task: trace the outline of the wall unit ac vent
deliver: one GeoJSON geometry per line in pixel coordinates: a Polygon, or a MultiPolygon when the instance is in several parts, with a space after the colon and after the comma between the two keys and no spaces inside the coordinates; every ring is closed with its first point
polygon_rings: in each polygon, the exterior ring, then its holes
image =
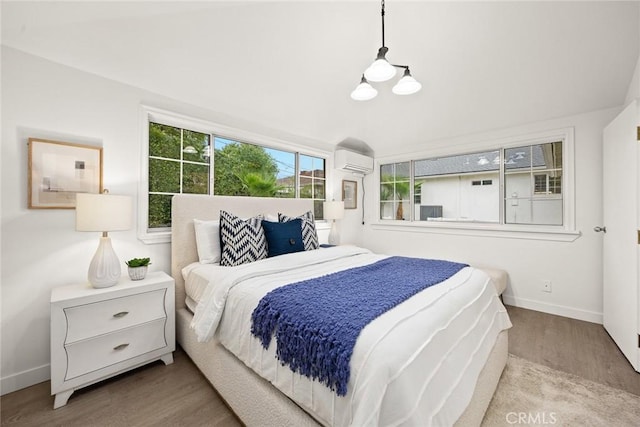
{"type": "Polygon", "coordinates": [[[335,150],[334,162],[335,160],[335,168],[346,171],[362,174],[368,174],[373,172],[373,158],[365,155],[343,149],[335,150]]]}

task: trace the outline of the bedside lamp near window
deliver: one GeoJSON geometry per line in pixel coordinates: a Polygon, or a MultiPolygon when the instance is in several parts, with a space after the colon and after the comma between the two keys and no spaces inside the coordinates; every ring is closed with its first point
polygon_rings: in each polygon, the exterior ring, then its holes
{"type": "Polygon", "coordinates": [[[77,193],[76,198],[76,231],[87,231],[102,232],[99,245],[89,267],[88,280],[94,288],[104,288],[116,285],[121,275],[121,268],[120,263],[111,245],[111,240],[108,235],[108,231],[123,231],[131,228],[132,210],[132,200],[130,196],[110,195],[106,189],[104,194],[77,193]]]}
{"type": "Polygon", "coordinates": [[[333,221],[332,222],[331,228],[328,240],[329,244],[334,245],[339,245],[340,240],[335,221],[337,219],[342,219],[344,215],[344,201],[331,201],[329,202],[324,202],[323,205],[324,219],[333,221]]]}

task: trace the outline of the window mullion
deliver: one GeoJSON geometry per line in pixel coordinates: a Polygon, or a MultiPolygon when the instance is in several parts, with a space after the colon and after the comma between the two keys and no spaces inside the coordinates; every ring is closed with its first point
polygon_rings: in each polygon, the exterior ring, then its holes
{"type": "Polygon", "coordinates": [[[415,180],[414,175],[414,160],[411,160],[409,164],[409,204],[410,210],[409,221],[412,222],[415,220],[415,203],[414,196],[415,198],[414,183],[415,180]]]}
{"type": "Polygon", "coordinates": [[[505,170],[506,172],[505,161],[506,158],[505,153],[505,149],[501,148],[499,151],[500,158],[499,173],[499,193],[501,196],[499,212],[499,224],[504,225],[506,222],[506,208],[507,200],[506,187],[506,183],[505,170]]]}
{"type": "Polygon", "coordinates": [[[209,135],[209,146],[210,150],[209,165],[209,195],[214,195],[214,188],[215,182],[214,178],[215,170],[215,140],[216,136],[211,132],[209,135]]]}
{"type": "Polygon", "coordinates": [[[300,153],[296,151],[295,155],[294,178],[294,197],[296,198],[300,198],[300,153]]]}
{"type": "Polygon", "coordinates": [[[183,193],[183,189],[184,159],[184,129],[180,129],[180,139],[181,137],[180,146],[180,166],[179,187],[179,191],[181,195],[183,193]]]}

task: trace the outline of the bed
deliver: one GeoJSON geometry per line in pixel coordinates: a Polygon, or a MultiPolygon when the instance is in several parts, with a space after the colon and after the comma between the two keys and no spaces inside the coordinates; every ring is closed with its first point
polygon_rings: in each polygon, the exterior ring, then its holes
{"type": "MultiPolygon", "coordinates": [[[[275,426],[306,426],[329,425],[361,425],[352,418],[340,418],[341,414],[330,416],[324,416],[313,411],[314,404],[300,400],[294,391],[288,392],[277,380],[278,371],[282,375],[284,367],[265,370],[270,372],[262,372],[270,381],[257,374],[256,364],[246,359],[243,363],[236,355],[241,344],[233,345],[227,336],[226,346],[220,341],[225,339],[225,333],[216,333],[208,342],[199,342],[195,332],[192,328],[194,305],[188,308],[183,271],[198,260],[195,241],[194,219],[207,220],[218,220],[220,210],[230,211],[242,217],[279,212],[291,216],[297,216],[312,209],[312,201],[300,199],[280,199],[185,195],[173,197],[172,214],[172,274],[176,283],[176,333],[178,342],[189,356],[237,415],[246,425],[275,426]],[[276,388],[272,382],[281,388],[276,388]]],[[[477,381],[464,381],[470,391],[464,400],[464,406],[455,417],[455,425],[464,426],[479,425],[492,397],[507,359],[507,330],[510,325],[506,312],[500,314],[502,327],[490,339],[485,356],[469,359],[469,364],[477,363],[477,381]]],[[[335,406],[326,411],[339,411],[340,398],[318,397],[319,401],[335,406]]],[[[308,379],[302,378],[303,389],[307,388],[319,396],[323,393],[314,385],[307,385],[308,379]]],[[[489,283],[489,278],[474,269],[465,269],[469,275],[477,276],[489,283]]],[[[367,419],[366,424],[388,424],[382,414],[379,418],[367,419]]],[[[294,382],[300,380],[300,376],[291,374],[294,382]]],[[[320,254],[321,248],[316,252],[325,257],[330,251],[320,254]]],[[[274,352],[272,346],[263,353],[274,352]]],[[[226,317],[233,318],[233,313],[225,313],[226,317]]],[[[410,418],[405,424],[416,424],[410,418]]],[[[499,304],[493,289],[495,304],[499,304]]]]}

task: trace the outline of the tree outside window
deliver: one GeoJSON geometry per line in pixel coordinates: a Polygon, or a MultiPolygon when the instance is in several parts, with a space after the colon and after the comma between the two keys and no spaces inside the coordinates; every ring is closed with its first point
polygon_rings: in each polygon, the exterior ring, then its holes
{"type": "Polygon", "coordinates": [[[322,219],[322,202],[325,197],[325,164],[323,159],[237,141],[231,139],[149,121],[148,229],[163,230],[171,226],[171,198],[176,194],[210,194],[232,196],[271,197],[294,198],[298,189],[299,197],[314,199],[316,219],[322,219]],[[301,169],[298,182],[296,171],[296,162],[310,166],[309,170],[301,169]]]}

